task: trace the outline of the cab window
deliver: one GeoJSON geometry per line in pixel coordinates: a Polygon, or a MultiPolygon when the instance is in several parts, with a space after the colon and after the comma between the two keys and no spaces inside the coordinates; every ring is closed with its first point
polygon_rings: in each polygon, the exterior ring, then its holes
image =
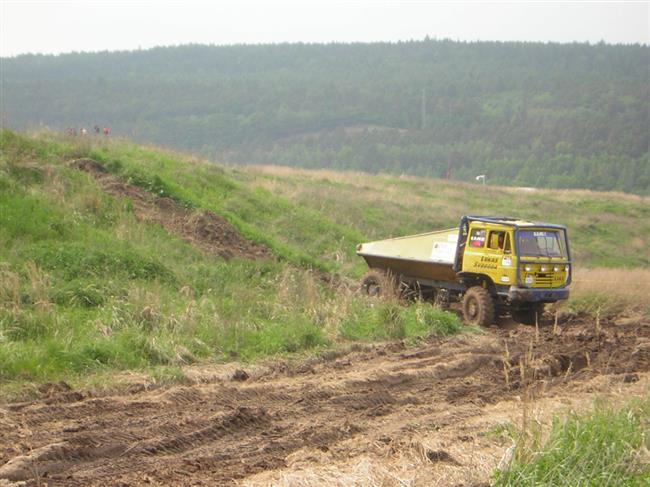
{"type": "Polygon", "coordinates": [[[470,246],[475,248],[484,246],[486,239],[486,230],[484,229],[473,228],[470,233],[470,246]]]}
{"type": "Polygon", "coordinates": [[[564,232],[556,230],[549,231],[545,230],[520,230],[518,233],[519,250],[521,255],[537,257],[565,257],[567,254],[566,250],[565,239],[560,240],[560,232],[564,238],[564,232]]]}
{"type": "Polygon", "coordinates": [[[504,253],[506,254],[510,254],[511,252],[511,243],[510,234],[506,233],[505,240],[504,249],[504,253]]]}
{"type": "Polygon", "coordinates": [[[505,253],[510,253],[510,240],[507,232],[503,231],[491,231],[488,242],[488,248],[496,250],[501,251],[505,253]]]}

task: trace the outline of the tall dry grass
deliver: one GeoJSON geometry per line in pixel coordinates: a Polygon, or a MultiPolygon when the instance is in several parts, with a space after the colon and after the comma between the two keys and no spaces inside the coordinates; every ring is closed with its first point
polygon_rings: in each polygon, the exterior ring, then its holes
{"type": "Polygon", "coordinates": [[[650,269],[602,268],[577,268],[574,272],[573,280],[570,287],[571,295],[569,305],[580,310],[607,315],[608,314],[640,313],[650,316],[650,269]]]}

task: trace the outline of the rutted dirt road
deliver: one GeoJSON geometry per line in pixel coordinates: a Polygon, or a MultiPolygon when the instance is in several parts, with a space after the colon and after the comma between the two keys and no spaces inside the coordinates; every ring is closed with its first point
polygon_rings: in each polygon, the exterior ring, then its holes
{"type": "Polygon", "coordinates": [[[364,348],[342,356],[266,368],[248,377],[240,372],[225,380],[204,377],[195,384],[98,397],[53,385],[38,402],[0,405],[0,480],[3,484],[63,486],[227,485],[432,485],[433,478],[438,485],[483,485],[508,445],[496,444],[485,435],[485,427],[507,420],[518,400],[530,396],[546,402],[558,397],[567,406],[577,396],[618,390],[622,395],[647,391],[650,366],[650,322],[614,323],[575,319],[556,327],[519,327],[513,330],[490,329],[484,335],[465,335],[412,348],[395,344],[364,348]]]}

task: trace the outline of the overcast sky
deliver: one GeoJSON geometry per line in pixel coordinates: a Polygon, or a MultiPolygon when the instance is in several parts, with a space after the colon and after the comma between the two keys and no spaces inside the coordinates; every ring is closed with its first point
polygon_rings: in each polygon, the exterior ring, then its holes
{"type": "Polygon", "coordinates": [[[450,38],[456,40],[544,41],[565,42],[650,43],[650,4],[649,0],[632,2],[533,2],[403,1],[336,1],[303,0],[299,1],[162,1],[158,2],[126,1],[29,1],[0,0],[0,56],[12,56],[24,53],[58,53],[76,51],[120,50],[192,43],[223,44],[245,43],[387,41],[432,38],[450,38]]]}

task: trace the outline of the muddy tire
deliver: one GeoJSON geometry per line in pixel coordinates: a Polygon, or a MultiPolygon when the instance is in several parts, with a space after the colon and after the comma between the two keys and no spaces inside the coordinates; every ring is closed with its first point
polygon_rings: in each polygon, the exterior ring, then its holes
{"type": "Polygon", "coordinates": [[[466,324],[472,326],[487,326],[494,323],[495,315],[495,307],[493,299],[489,292],[481,286],[473,286],[467,290],[462,299],[462,306],[463,318],[466,324]]]}
{"type": "Polygon", "coordinates": [[[361,278],[360,293],[373,297],[389,296],[396,293],[395,280],[384,271],[377,269],[371,269],[361,278]]]}
{"type": "Polygon", "coordinates": [[[511,316],[514,321],[521,324],[528,325],[535,325],[536,319],[537,316],[538,323],[541,318],[544,308],[543,304],[534,305],[525,307],[513,308],[511,311],[511,316]]]}

